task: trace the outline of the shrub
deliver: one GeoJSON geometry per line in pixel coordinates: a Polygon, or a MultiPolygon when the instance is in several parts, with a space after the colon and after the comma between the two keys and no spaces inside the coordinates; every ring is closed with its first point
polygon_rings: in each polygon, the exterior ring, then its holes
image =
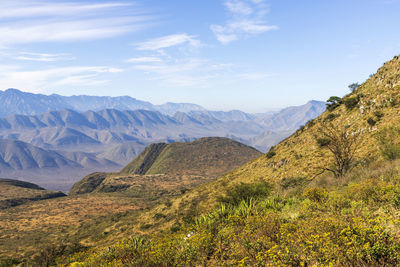
{"type": "Polygon", "coordinates": [[[383,112],[378,110],[379,111],[375,111],[374,114],[379,121],[384,115],[383,112]]]}
{"type": "Polygon", "coordinates": [[[327,138],[317,138],[317,142],[320,147],[324,147],[330,144],[331,140],[327,138]]]}
{"type": "Polygon", "coordinates": [[[336,118],[340,116],[339,114],[329,113],[325,119],[323,120],[326,121],[332,121],[336,118]]]}
{"type": "Polygon", "coordinates": [[[279,183],[282,188],[283,189],[287,189],[296,187],[301,186],[303,186],[307,181],[307,179],[303,177],[285,177],[279,183]]]}
{"type": "Polygon", "coordinates": [[[313,120],[309,120],[306,125],[310,128],[311,127],[315,125],[315,121],[313,120]]]}
{"type": "Polygon", "coordinates": [[[367,119],[367,121],[370,126],[374,126],[376,123],[376,121],[371,117],[367,119]]]}
{"type": "Polygon", "coordinates": [[[270,152],[266,153],[266,156],[268,159],[271,158],[276,155],[276,152],[272,151],[268,151],[270,152]]]}
{"type": "Polygon", "coordinates": [[[355,96],[353,97],[349,97],[345,99],[344,98],[344,103],[347,109],[350,110],[357,106],[358,103],[360,99],[359,100],[359,96],[355,96]]]}
{"type": "Polygon", "coordinates": [[[321,203],[325,202],[328,198],[328,193],[326,189],[320,188],[310,188],[304,192],[303,196],[311,200],[312,201],[321,203]]]}
{"type": "Polygon", "coordinates": [[[271,185],[264,181],[260,181],[256,183],[241,183],[227,190],[226,196],[220,196],[217,200],[218,202],[231,205],[236,206],[243,201],[248,202],[252,199],[259,199],[267,197],[270,193],[272,189],[271,185]]]}
{"type": "Polygon", "coordinates": [[[377,139],[380,151],[383,157],[388,160],[394,160],[400,158],[400,144],[399,140],[400,132],[400,128],[398,127],[390,126],[392,127],[386,127],[384,128],[376,134],[375,138],[377,139]]]}

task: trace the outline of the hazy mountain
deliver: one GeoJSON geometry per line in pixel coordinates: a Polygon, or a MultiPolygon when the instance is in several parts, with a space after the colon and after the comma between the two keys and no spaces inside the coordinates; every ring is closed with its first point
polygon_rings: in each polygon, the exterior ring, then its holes
{"type": "Polygon", "coordinates": [[[106,109],[131,110],[135,110],[140,109],[158,111],[162,113],[172,115],[178,111],[187,112],[194,110],[205,110],[201,106],[188,103],[168,103],[160,105],[154,105],[149,102],[138,100],[129,96],[109,97],[111,96],[89,96],[85,95],[71,96],[63,96],[56,94],[49,95],[28,93],[15,89],[9,89],[4,91],[0,91],[0,116],[8,116],[13,114],[32,115],[43,113],[49,111],[54,111],[58,110],[71,109],[79,111],[85,111],[92,110],[96,111],[106,109]]]}
{"type": "Polygon", "coordinates": [[[66,191],[78,178],[95,170],[110,171],[114,171],[120,169],[120,165],[110,160],[102,158],[90,153],[76,152],[56,151],[43,149],[21,141],[2,139],[0,142],[0,176],[14,178],[37,183],[48,188],[66,191]]]}
{"type": "Polygon", "coordinates": [[[156,110],[164,114],[170,115],[171,116],[178,112],[182,112],[187,113],[191,111],[203,111],[207,110],[205,109],[199,105],[188,103],[175,103],[167,102],[167,103],[160,105],[156,105],[156,110]]]}
{"type": "MultiPolygon", "coordinates": [[[[206,111],[197,106],[197,110],[185,112],[178,111],[172,117],[153,110],[130,110],[108,109],[81,112],[71,109],[49,111],[34,115],[11,115],[7,117],[0,118],[0,139],[9,140],[3,142],[3,151],[4,157],[0,158],[0,173],[7,173],[7,177],[20,178],[38,183],[47,187],[65,190],[78,178],[95,170],[102,171],[113,171],[120,165],[124,165],[132,160],[149,144],[161,142],[189,142],[203,137],[212,136],[228,137],[254,147],[264,152],[294,131],[301,125],[317,116],[325,107],[323,102],[313,101],[299,107],[291,107],[274,114],[253,115],[240,111],[206,111]],[[63,175],[57,175],[56,170],[63,169],[63,175]],[[11,142],[10,140],[26,142],[25,143],[11,142]],[[36,151],[28,154],[24,153],[31,150],[36,151]]],[[[51,100],[50,107],[61,104],[59,96],[52,95],[44,99],[51,100]]],[[[187,110],[192,106],[188,104],[177,105],[169,103],[165,107],[170,106],[176,110],[180,108],[187,110]]],[[[26,94],[15,90],[7,90],[16,95],[26,94]]],[[[40,98],[40,95],[30,94],[34,98],[40,98]]],[[[87,99],[83,96],[77,99],[87,99]]]]}
{"type": "Polygon", "coordinates": [[[148,143],[167,140],[168,142],[193,139],[208,136],[224,136],[231,134],[244,139],[248,139],[266,130],[263,126],[251,120],[221,121],[206,114],[195,114],[195,118],[183,113],[177,113],[173,118],[155,111],[138,110],[132,111],[123,111],[111,109],[96,112],[90,111],[81,113],[72,110],[52,111],[37,115],[14,115],[0,119],[0,138],[21,140],[38,146],[55,149],[79,147],[81,151],[86,147],[93,147],[114,144],[121,144],[127,142],[148,143]]]}
{"type": "Polygon", "coordinates": [[[285,108],[278,112],[273,114],[258,114],[256,120],[259,124],[263,125],[266,129],[276,131],[292,131],[297,129],[308,121],[317,117],[324,112],[326,108],[326,102],[312,100],[304,105],[285,108]]]}

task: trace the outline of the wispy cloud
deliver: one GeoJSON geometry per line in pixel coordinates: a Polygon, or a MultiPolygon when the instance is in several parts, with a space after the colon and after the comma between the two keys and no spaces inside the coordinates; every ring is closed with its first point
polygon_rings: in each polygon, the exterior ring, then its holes
{"type": "Polygon", "coordinates": [[[210,28],[215,35],[218,41],[224,44],[227,44],[231,42],[250,35],[260,34],[268,31],[277,30],[277,26],[268,24],[265,19],[268,9],[264,0],[226,0],[224,3],[229,15],[229,20],[223,25],[211,25],[210,28]]]}
{"type": "Polygon", "coordinates": [[[200,46],[201,42],[200,41],[196,39],[196,36],[185,34],[187,33],[183,33],[181,34],[177,34],[169,35],[157,38],[144,42],[137,44],[136,45],[138,50],[158,50],[184,44],[187,44],[193,47],[197,47],[200,46]]]}
{"type": "Polygon", "coordinates": [[[126,62],[131,63],[146,63],[159,62],[163,61],[158,57],[135,57],[137,58],[132,58],[125,60],[126,62]]]}
{"type": "Polygon", "coordinates": [[[48,62],[53,62],[63,60],[72,60],[75,58],[70,55],[66,54],[58,54],[38,53],[26,52],[22,52],[17,55],[13,57],[18,60],[29,61],[48,62]]]}
{"type": "Polygon", "coordinates": [[[191,58],[175,59],[168,57],[163,57],[160,62],[136,62],[133,67],[136,70],[144,74],[148,79],[159,82],[160,87],[161,86],[196,88],[206,87],[210,85],[210,80],[219,75],[218,71],[228,68],[226,64],[214,64],[208,60],[197,58],[191,58]]]}
{"type": "Polygon", "coordinates": [[[82,66],[62,67],[40,70],[30,71],[32,70],[22,70],[15,66],[4,66],[0,66],[0,83],[3,88],[17,88],[36,92],[40,92],[45,88],[49,88],[53,86],[61,86],[65,85],[80,86],[92,86],[106,83],[109,81],[103,77],[106,74],[110,74],[122,72],[122,69],[104,66],[82,66]]]}
{"type": "Polygon", "coordinates": [[[47,42],[60,42],[67,41],[88,40],[111,37],[126,33],[132,31],[140,30],[147,26],[153,17],[147,14],[136,6],[128,2],[109,2],[98,4],[94,4],[89,1],[75,2],[69,1],[60,1],[56,3],[53,1],[13,1],[5,0],[0,2],[0,31],[3,37],[0,41],[0,46],[7,46],[17,44],[21,44],[47,42]]]}

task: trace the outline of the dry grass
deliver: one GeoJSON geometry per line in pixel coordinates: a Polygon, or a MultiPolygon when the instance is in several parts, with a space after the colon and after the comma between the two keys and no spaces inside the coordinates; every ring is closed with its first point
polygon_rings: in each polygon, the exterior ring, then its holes
{"type": "Polygon", "coordinates": [[[38,201],[25,204],[21,206],[0,211],[0,257],[25,257],[37,252],[42,248],[52,245],[56,245],[76,241],[82,241],[86,245],[93,245],[96,238],[106,238],[101,236],[102,232],[110,223],[102,223],[103,219],[106,222],[114,215],[128,214],[134,212],[145,205],[136,199],[118,196],[112,196],[105,194],[94,194],[75,197],[67,197],[38,201]]]}

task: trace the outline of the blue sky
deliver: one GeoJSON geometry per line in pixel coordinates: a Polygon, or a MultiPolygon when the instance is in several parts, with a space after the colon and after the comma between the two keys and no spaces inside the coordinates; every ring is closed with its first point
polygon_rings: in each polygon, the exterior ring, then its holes
{"type": "Polygon", "coordinates": [[[240,109],[251,112],[258,112],[269,109],[302,104],[312,99],[325,100],[332,95],[343,95],[348,92],[347,85],[353,82],[362,82],[386,61],[400,53],[400,0],[191,0],[139,0],[97,1],[1,0],[0,8],[0,89],[16,88],[26,91],[48,94],[128,95],[157,104],[168,102],[188,102],[200,104],[207,108],[219,110],[240,109]]]}

